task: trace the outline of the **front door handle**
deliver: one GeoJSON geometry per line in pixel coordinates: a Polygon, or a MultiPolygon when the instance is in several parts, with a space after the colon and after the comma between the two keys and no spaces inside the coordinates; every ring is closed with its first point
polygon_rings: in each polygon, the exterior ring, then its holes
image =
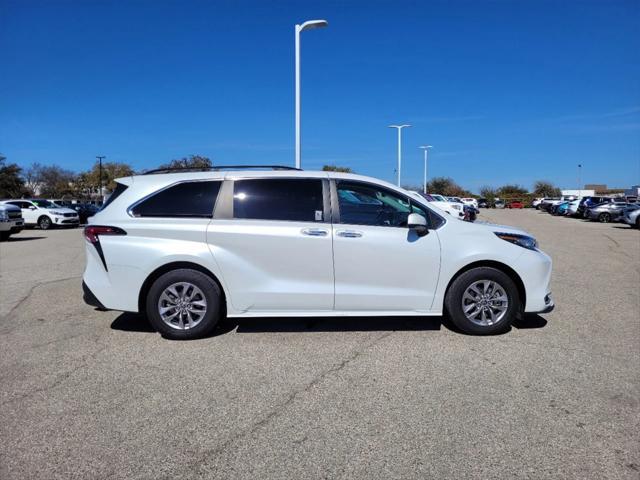
{"type": "Polygon", "coordinates": [[[337,236],[348,238],[358,238],[363,236],[362,232],[353,230],[340,230],[336,232],[337,236]]]}
{"type": "Polygon", "coordinates": [[[327,236],[328,232],[327,230],[319,228],[306,228],[301,231],[303,235],[320,237],[327,236]]]}

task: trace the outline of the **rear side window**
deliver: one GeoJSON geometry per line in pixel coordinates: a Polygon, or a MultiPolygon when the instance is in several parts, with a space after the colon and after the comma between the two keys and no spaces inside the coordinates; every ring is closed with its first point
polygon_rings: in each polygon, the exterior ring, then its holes
{"type": "Polygon", "coordinates": [[[234,181],[234,189],[233,206],[234,218],[244,219],[275,220],[309,222],[324,221],[323,214],[323,189],[322,180],[318,179],[252,179],[234,181]]]}
{"type": "Polygon", "coordinates": [[[103,210],[118,197],[128,188],[128,186],[120,183],[116,183],[116,186],[114,190],[104,203],[101,209],[103,210]]]}
{"type": "Polygon", "coordinates": [[[200,181],[196,182],[183,182],[164,189],[145,199],[130,209],[132,215],[136,217],[182,217],[211,218],[216,199],[221,185],[221,181],[200,181]]]}

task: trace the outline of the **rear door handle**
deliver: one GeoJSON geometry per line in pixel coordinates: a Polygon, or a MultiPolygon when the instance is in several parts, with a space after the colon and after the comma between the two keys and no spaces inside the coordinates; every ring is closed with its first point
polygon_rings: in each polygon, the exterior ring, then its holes
{"type": "Polygon", "coordinates": [[[303,235],[320,237],[327,236],[328,232],[327,230],[319,228],[306,228],[301,231],[303,235]]]}
{"type": "Polygon", "coordinates": [[[337,236],[348,238],[358,238],[363,236],[362,232],[353,230],[340,230],[336,232],[337,236]]]}

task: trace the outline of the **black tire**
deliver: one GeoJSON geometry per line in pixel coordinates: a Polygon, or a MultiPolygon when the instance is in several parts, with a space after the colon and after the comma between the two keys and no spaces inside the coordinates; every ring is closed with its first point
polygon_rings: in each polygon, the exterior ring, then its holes
{"type": "Polygon", "coordinates": [[[9,231],[3,231],[5,232],[0,232],[0,241],[4,241],[8,240],[11,234],[11,232],[9,231]]]}
{"type": "Polygon", "coordinates": [[[43,215],[38,220],[38,225],[41,230],[48,230],[52,225],[51,219],[47,216],[43,215]]]}
{"type": "Polygon", "coordinates": [[[607,223],[611,221],[611,216],[610,214],[605,212],[606,213],[601,213],[598,217],[598,221],[602,223],[607,223]]]}
{"type": "Polygon", "coordinates": [[[465,333],[477,335],[488,335],[500,333],[508,330],[515,317],[522,309],[517,287],[509,276],[500,270],[489,267],[478,267],[467,271],[458,276],[450,286],[445,298],[445,310],[454,325],[465,333]],[[468,319],[463,310],[463,296],[468,288],[474,283],[483,280],[488,280],[496,283],[503,289],[508,301],[508,305],[503,317],[491,325],[480,325],[468,319]]]}
{"type": "Polygon", "coordinates": [[[148,292],[145,304],[147,317],[155,329],[165,338],[179,340],[187,340],[205,337],[211,334],[222,317],[222,293],[216,282],[206,274],[193,269],[177,269],[164,274],[155,280],[148,292]],[[206,310],[203,317],[195,326],[185,329],[175,328],[165,323],[160,314],[158,305],[161,296],[167,287],[180,282],[187,282],[200,289],[206,300],[206,310]]]}
{"type": "Polygon", "coordinates": [[[639,229],[640,229],[640,217],[639,215],[636,219],[635,223],[635,227],[639,229]]]}

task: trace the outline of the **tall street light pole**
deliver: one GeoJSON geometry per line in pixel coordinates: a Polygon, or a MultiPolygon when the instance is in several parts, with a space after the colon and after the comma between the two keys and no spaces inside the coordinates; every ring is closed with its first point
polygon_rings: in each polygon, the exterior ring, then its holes
{"type": "Polygon", "coordinates": [[[581,179],[581,175],[582,165],[580,164],[578,164],[578,197],[581,197],[582,183],[581,179]]]}
{"type": "Polygon", "coordinates": [[[389,125],[388,128],[396,128],[398,137],[397,152],[397,159],[398,163],[397,168],[397,184],[400,188],[401,180],[401,173],[402,151],[402,137],[401,133],[403,128],[412,126],[408,124],[403,124],[401,125],[389,125]]]}
{"type": "Polygon", "coordinates": [[[107,157],[103,156],[96,156],[99,162],[99,192],[100,200],[103,201],[103,197],[102,178],[102,160],[107,157]]]}
{"type": "Polygon", "coordinates": [[[301,102],[300,93],[301,89],[300,72],[300,34],[302,31],[316,28],[320,28],[328,26],[328,22],[325,20],[310,20],[300,24],[296,24],[295,27],[295,167],[299,169],[301,166],[301,102]]]}
{"type": "Polygon", "coordinates": [[[423,193],[427,195],[427,171],[428,153],[428,149],[432,148],[432,146],[430,145],[424,145],[426,146],[421,146],[418,148],[423,149],[424,153],[424,168],[423,189],[423,193]]]}

